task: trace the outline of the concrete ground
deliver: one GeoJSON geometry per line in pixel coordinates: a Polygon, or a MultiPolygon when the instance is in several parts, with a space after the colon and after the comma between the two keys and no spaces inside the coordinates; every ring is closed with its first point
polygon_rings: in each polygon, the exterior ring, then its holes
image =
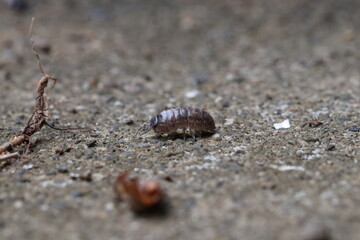
{"type": "MultiPolygon", "coordinates": [[[[18,160],[8,165],[0,165],[0,239],[292,239],[299,240],[360,239],[360,177],[359,173],[360,89],[360,2],[355,0],[197,0],[155,0],[87,1],[83,0],[41,1],[31,0],[24,11],[16,12],[0,1],[0,144],[23,129],[33,110],[37,83],[41,77],[36,60],[26,37],[32,16],[36,17],[33,35],[45,72],[59,79],[55,87],[47,91],[50,103],[50,114],[57,127],[91,127],[94,131],[58,131],[45,127],[33,136],[28,161],[18,160]],[[194,138],[171,137],[133,138],[138,128],[163,109],[180,106],[192,106],[206,109],[215,118],[217,133],[211,136],[194,138]],[[115,201],[113,187],[117,174],[126,170],[143,179],[157,178],[166,193],[168,212],[164,215],[139,216],[133,213],[125,203],[115,201]],[[274,129],[274,125],[289,119],[289,128],[274,129]],[[84,181],[79,176],[92,171],[92,181],[84,181]],[[173,182],[165,180],[170,176],[173,182]]],[[[16,149],[23,153],[25,145],[16,149]]]]}

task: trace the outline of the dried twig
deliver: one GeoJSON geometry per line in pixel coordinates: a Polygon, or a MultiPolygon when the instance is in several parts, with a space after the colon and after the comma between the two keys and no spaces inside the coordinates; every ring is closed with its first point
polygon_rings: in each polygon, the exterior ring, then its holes
{"type": "Polygon", "coordinates": [[[9,141],[0,146],[0,156],[5,159],[11,158],[16,156],[16,154],[11,153],[15,147],[19,146],[24,143],[28,144],[27,145],[25,155],[29,152],[30,142],[31,136],[37,132],[45,125],[58,130],[91,130],[88,128],[83,129],[79,128],[56,128],[48,123],[50,119],[48,108],[48,100],[45,91],[49,81],[53,81],[53,87],[55,86],[57,79],[45,73],[42,67],[41,63],[40,58],[34,47],[34,41],[32,37],[32,33],[34,21],[34,17],[33,16],[31,23],[28,36],[31,43],[32,51],[36,57],[38,62],[39,69],[43,76],[39,81],[37,88],[37,96],[35,102],[35,109],[22,132],[15,136],[12,136],[9,141]]]}
{"type": "Polygon", "coordinates": [[[11,153],[4,155],[0,156],[0,161],[2,161],[7,160],[12,158],[16,158],[20,157],[19,153],[17,152],[13,152],[15,153],[11,153]]]}

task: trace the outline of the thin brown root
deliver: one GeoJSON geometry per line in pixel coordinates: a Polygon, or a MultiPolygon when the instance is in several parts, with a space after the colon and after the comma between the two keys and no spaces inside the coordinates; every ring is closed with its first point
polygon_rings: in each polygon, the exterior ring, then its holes
{"type": "Polygon", "coordinates": [[[28,38],[30,39],[31,43],[32,51],[36,57],[38,61],[38,65],[41,73],[45,76],[46,76],[46,75],[42,67],[39,55],[38,54],[35,50],[34,43],[34,41],[32,37],[32,32],[35,19],[35,17],[33,17],[31,21],[31,24],[29,28],[28,38]]]}

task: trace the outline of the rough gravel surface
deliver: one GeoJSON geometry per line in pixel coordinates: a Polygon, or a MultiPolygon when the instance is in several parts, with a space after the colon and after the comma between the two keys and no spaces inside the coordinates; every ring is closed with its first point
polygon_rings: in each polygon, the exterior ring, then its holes
{"type": "MultiPolygon", "coordinates": [[[[33,137],[27,161],[19,159],[8,165],[1,164],[0,179],[0,239],[238,239],[353,240],[360,239],[360,148],[360,67],[360,2],[356,0],[223,0],[173,1],[155,0],[87,1],[83,0],[43,1],[32,0],[25,11],[16,12],[0,2],[0,144],[23,129],[34,108],[36,85],[41,76],[26,36],[32,15],[36,17],[34,37],[45,71],[59,79],[55,87],[46,91],[50,101],[50,114],[57,127],[92,127],[94,131],[57,131],[45,127],[33,137]],[[163,136],[148,138],[133,138],[137,129],[163,109],[180,106],[192,106],[206,109],[216,120],[217,133],[211,136],[185,139],[181,136],[163,136]],[[126,170],[143,179],[158,178],[167,195],[168,211],[166,215],[136,215],[125,204],[114,200],[113,184],[118,174],[126,170]],[[91,182],[79,177],[92,171],[91,182]]],[[[23,153],[24,145],[16,150],[23,153]]]]}

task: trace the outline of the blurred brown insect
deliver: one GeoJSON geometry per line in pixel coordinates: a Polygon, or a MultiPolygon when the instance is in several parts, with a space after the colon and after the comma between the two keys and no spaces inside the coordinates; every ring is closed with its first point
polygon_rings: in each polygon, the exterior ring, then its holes
{"type": "Polygon", "coordinates": [[[148,132],[152,129],[156,133],[176,133],[178,129],[181,129],[185,135],[186,130],[189,129],[191,135],[194,137],[196,133],[215,133],[215,123],[211,115],[206,111],[198,108],[186,107],[182,107],[180,108],[173,108],[165,110],[161,112],[157,115],[151,118],[150,123],[144,124],[137,132],[135,136],[137,136],[140,131],[142,136],[143,135],[148,132]]]}
{"type": "Polygon", "coordinates": [[[141,212],[154,209],[159,207],[163,202],[163,192],[158,181],[152,179],[144,181],[140,181],[136,178],[130,177],[128,172],[123,172],[118,176],[114,185],[114,190],[119,200],[125,200],[129,205],[131,209],[135,212],[141,212]]]}

